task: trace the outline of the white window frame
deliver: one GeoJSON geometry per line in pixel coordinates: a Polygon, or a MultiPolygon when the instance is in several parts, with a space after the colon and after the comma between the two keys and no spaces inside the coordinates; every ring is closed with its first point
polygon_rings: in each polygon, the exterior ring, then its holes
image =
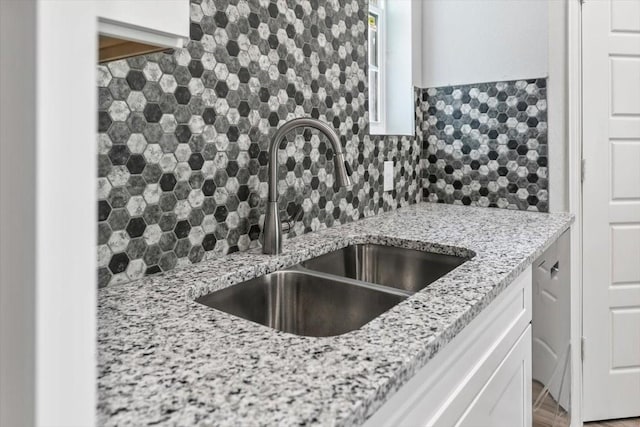
{"type": "MultiPolygon", "coordinates": [[[[378,67],[371,64],[370,35],[368,38],[369,47],[367,60],[368,68],[368,81],[369,111],[371,111],[371,100],[375,98],[372,95],[371,72],[375,70],[378,74],[377,96],[378,104],[378,121],[374,121],[370,114],[370,134],[384,134],[386,130],[386,90],[386,42],[387,38],[386,29],[385,4],[386,0],[377,0],[378,5],[375,6],[368,2],[369,11],[367,17],[372,14],[377,16],[377,49],[378,67]]],[[[367,30],[369,30],[368,18],[367,20],[367,30]]]]}
{"type": "MultiPolygon", "coordinates": [[[[370,124],[369,129],[371,135],[401,135],[414,136],[416,131],[415,126],[415,87],[421,87],[422,61],[421,47],[422,33],[421,23],[422,1],[396,0],[378,0],[376,5],[369,5],[369,13],[378,16],[378,68],[379,77],[378,98],[379,121],[374,121],[369,113],[370,124]]],[[[371,84],[369,84],[369,112],[371,112],[372,101],[371,84]]],[[[369,71],[369,80],[371,75],[371,64],[370,56],[367,60],[369,71]]],[[[367,21],[367,31],[369,26],[367,21]]]]}

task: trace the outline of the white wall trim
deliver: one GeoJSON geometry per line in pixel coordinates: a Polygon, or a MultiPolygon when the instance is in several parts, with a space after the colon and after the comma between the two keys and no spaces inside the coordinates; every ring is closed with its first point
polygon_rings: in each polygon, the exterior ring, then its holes
{"type": "Polygon", "coordinates": [[[90,426],[95,424],[96,390],[96,259],[95,255],[96,233],[96,143],[96,99],[97,23],[93,1],[39,0],[15,2],[1,2],[0,121],[0,300],[0,426],[90,426]]]}
{"type": "Polygon", "coordinates": [[[581,349],[582,327],[582,211],[582,62],[582,13],[580,0],[569,0],[568,9],[568,103],[569,171],[568,175],[569,185],[569,211],[575,215],[575,222],[571,232],[571,324],[572,370],[571,374],[572,382],[572,427],[582,426],[582,368],[581,349]]]}
{"type": "Polygon", "coordinates": [[[389,1],[383,3],[383,10],[375,9],[380,15],[379,34],[379,42],[383,53],[380,56],[380,122],[370,122],[369,131],[371,135],[398,135],[415,136],[416,127],[415,118],[415,82],[420,80],[421,66],[421,49],[422,39],[416,35],[414,25],[420,23],[422,6],[421,2],[389,1]]]}
{"type": "Polygon", "coordinates": [[[37,0],[36,53],[36,102],[34,106],[36,135],[35,165],[25,165],[36,170],[35,213],[36,244],[35,252],[36,293],[35,298],[36,320],[36,367],[36,426],[90,426],[96,423],[96,289],[96,252],[97,232],[95,222],[97,212],[95,176],[97,172],[96,113],[97,20],[94,1],[37,0]]]}

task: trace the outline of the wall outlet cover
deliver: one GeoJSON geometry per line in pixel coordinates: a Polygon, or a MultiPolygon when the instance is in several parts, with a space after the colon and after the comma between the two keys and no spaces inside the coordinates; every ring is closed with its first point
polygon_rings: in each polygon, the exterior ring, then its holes
{"type": "Polygon", "coordinates": [[[384,164],[384,182],[383,191],[389,191],[393,190],[394,186],[393,177],[394,162],[392,161],[385,161],[384,164]]]}

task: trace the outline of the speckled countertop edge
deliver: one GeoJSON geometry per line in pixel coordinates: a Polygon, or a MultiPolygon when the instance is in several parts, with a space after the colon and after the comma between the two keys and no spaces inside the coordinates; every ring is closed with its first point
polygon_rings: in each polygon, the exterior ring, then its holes
{"type": "Polygon", "coordinates": [[[283,255],[271,256],[250,251],[208,261],[129,284],[109,287],[99,291],[98,341],[98,417],[100,425],[138,425],[142,422],[166,425],[288,425],[300,424],[335,425],[360,425],[425,364],[570,226],[573,218],[567,214],[547,214],[424,203],[285,241],[283,255]],[[196,297],[358,242],[373,242],[459,255],[476,254],[469,261],[358,330],[336,337],[314,338],[285,334],[194,303],[196,297]]]}

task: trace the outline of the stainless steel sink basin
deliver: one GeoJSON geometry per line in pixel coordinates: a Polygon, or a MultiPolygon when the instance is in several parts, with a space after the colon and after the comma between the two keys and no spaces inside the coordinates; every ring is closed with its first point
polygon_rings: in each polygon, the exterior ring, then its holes
{"type": "Polygon", "coordinates": [[[212,293],[195,300],[202,304],[257,323],[282,331],[299,335],[320,337],[339,335],[359,328],[408,297],[464,263],[469,258],[374,244],[356,244],[309,260],[288,269],[277,271],[212,293]]]}
{"type": "Polygon", "coordinates": [[[413,292],[417,292],[465,262],[468,258],[375,244],[356,244],[306,261],[301,264],[304,268],[330,274],[368,282],[413,292]]]}
{"type": "Polygon", "coordinates": [[[229,287],[199,298],[197,302],[242,318],[274,328],[278,330],[295,334],[315,337],[339,335],[359,328],[406,298],[408,293],[364,283],[333,278],[320,274],[309,274],[293,270],[282,270],[229,287]]]}

